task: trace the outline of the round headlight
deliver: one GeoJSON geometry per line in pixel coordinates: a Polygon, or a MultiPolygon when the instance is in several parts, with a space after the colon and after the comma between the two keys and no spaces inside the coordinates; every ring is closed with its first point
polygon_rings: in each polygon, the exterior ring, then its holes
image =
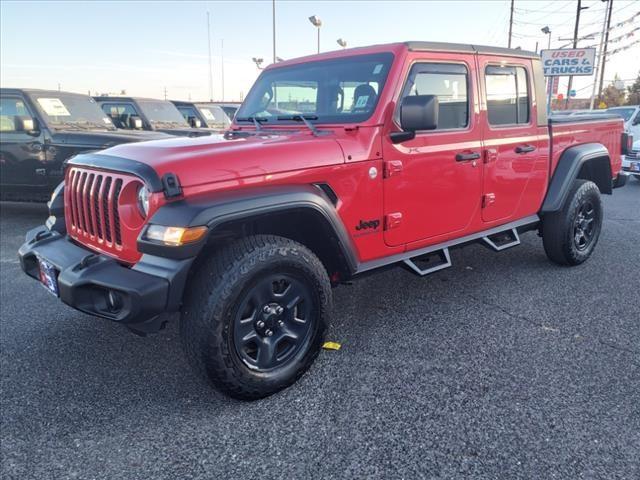
{"type": "Polygon", "coordinates": [[[141,215],[145,218],[147,217],[149,209],[149,198],[150,192],[145,186],[141,186],[138,190],[137,197],[137,202],[139,211],[141,215]]]}

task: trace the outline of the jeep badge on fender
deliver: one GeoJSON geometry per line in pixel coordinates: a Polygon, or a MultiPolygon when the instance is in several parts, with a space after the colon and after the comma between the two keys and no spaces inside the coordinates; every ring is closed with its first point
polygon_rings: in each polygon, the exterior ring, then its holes
{"type": "Polygon", "coordinates": [[[354,228],[359,231],[366,229],[377,229],[380,224],[380,220],[376,220],[366,221],[360,220],[360,223],[354,228]]]}

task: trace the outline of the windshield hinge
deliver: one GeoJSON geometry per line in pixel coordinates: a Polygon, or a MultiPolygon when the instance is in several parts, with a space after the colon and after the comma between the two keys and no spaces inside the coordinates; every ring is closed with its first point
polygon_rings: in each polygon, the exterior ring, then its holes
{"type": "Polygon", "coordinates": [[[182,195],[182,190],[177,176],[173,173],[166,173],[162,178],[162,182],[165,198],[171,198],[176,197],[182,195]]]}

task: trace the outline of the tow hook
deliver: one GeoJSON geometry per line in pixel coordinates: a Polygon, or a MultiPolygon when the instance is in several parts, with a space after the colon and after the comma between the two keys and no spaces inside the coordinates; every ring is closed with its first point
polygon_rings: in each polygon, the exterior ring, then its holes
{"type": "Polygon", "coordinates": [[[86,268],[92,264],[97,263],[99,260],[99,256],[95,254],[90,254],[86,256],[77,264],[77,265],[73,267],[73,271],[78,271],[82,270],[86,268]]]}
{"type": "Polygon", "coordinates": [[[33,237],[29,243],[29,244],[33,244],[39,241],[52,236],[52,235],[51,231],[43,230],[41,230],[33,237]]]}

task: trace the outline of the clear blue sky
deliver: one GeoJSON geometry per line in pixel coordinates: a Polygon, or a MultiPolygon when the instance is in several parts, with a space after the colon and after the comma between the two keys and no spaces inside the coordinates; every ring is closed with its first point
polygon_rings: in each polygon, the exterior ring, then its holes
{"type": "MultiPolygon", "coordinates": [[[[211,13],[214,84],[214,97],[221,97],[221,42],[224,38],[225,96],[227,100],[238,99],[247,92],[258,72],[250,58],[263,57],[267,63],[271,61],[271,0],[255,1],[164,2],[152,1],[31,2],[3,0],[0,7],[0,82],[2,86],[53,88],[82,92],[114,93],[124,89],[130,94],[162,98],[166,86],[169,97],[177,99],[205,99],[209,97],[206,12],[211,13]]],[[[510,0],[479,1],[295,1],[276,0],[277,56],[288,58],[314,53],[316,49],[316,30],[306,18],[314,14],[322,18],[321,49],[325,51],[340,48],[335,41],[342,37],[352,46],[408,40],[429,40],[506,46],[510,0]]],[[[546,47],[546,36],[539,32],[542,26],[549,25],[552,30],[552,48],[567,43],[557,39],[572,37],[576,1],[516,0],[513,45],[533,50],[537,42],[546,47]]],[[[640,50],[638,46],[612,57],[607,69],[607,80],[617,73],[625,79],[638,75],[640,50]]],[[[601,31],[605,4],[597,0],[584,0],[580,34],[601,31]]],[[[623,21],[640,11],[640,2],[615,0],[612,24],[623,21]]],[[[590,80],[582,78],[573,83],[584,97],[590,94],[590,80]]],[[[635,23],[612,31],[612,38],[640,25],[640,17],[635,23]]],[[[640,37],[637,31],[636,36],[619,42],[615,46],[623,46],[640,37]]],[[[597,39],[580,42],[581,47],[596,43],[597,39]]]]}

